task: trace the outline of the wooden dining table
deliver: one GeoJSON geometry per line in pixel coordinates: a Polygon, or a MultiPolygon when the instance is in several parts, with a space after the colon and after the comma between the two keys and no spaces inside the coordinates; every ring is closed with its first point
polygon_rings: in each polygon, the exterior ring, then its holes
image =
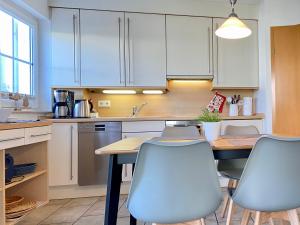
{"type": "MultiPolygon", "coordinates": [[[[118,208],[122,178],[122,172],[123,164],[133,164],[133,169],[135,163],[138,151],[143,143],[151,139],[152,138],[144,138],[141,137],[137,138],[128,138],[111,144],[94,151],[96,155],[109,155],[109,164],[107,186],[106,204],[105,211],[104,225],[117,225],[117,220],[118,208]]],[[[248,135],[246,136],[222,136],[218,139],[216,141],[210,142],[213,152],[214,158],[217,160],[248,158],[253,147],[261,135],[248,135]]],[[[194,141],[187,138],[174,140],[174,139],[159,138],[156,140],[165,142],[182,141],[194,141]]],[[[136,219],[130,215],[130,225],[136,225],[136,219]]]]}

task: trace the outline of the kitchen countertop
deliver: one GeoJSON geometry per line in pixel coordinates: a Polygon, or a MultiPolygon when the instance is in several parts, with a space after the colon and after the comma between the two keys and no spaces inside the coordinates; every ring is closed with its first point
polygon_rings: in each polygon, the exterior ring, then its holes
{"type": "Polygon", "coordinates": [[[48,126],[52,124],[52,121],[48,120],[42,120],[44,121],[29,122],[25,122],[7,123],[0,123],[0,130],[9,130],[13,129],[30,128],[35,127],[48,126]]]}
{"type": "MultiPolygon", "coordinates": [[[[128,122],[139,121],[156,121],[177,120],[197,120],[195,119],[199,116],[139,116],[134,118],[130,117],[109,117],[89,118],[80,118],[60,119],[47,119],[50,121],[54,123],[76,123],[91,122],[95,122],[116,121],[128,122]]],[[[232,117],[228,116],[221,116],[222,121],[223,120],[255,120],[264,119],[264,114],[254,114],[256,115],[248,116],[236,116],[232,117]]]]}

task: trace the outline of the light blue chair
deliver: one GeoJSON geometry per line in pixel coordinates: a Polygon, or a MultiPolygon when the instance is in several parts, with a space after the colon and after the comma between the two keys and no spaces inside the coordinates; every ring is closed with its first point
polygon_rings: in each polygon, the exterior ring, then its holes
{"type": "Polygon", "coordinates": [[[179,139],[185,139],[196,140],[200,139],[200,135],[199,131],[196,126],[188,126],[186,127],[166,127],[162,133],[161,137],[172,139],[172,138],[179,139]]]}
{"type": "MultiPolygon", "coordinates": [[[[240,178],[247,160],[248,159],[230,159],[228,160],[220,160],[219,159],[217,169],[218,167],[218,171],[221,175],[221,176],[229,179],[228,187],[236,187],[237,183],[240,178]]],[[[225,131],[225,135],[235,136],[248,135],[255,135],[259,134],[259,133],[258,129],[254,126],[234,126],[230,125],[226,127],[225,131]]],[[[229,196],[225,195],[223,206],[221,212],[221,217],[223,217],[224,219],[227,209],[228,209],[226,225],[230,225],[232,219],[233,213],[232,215],[233,209],[233,202],[229,200],[229,196]]]]}
{"type": "Polygon", "coordinates": [[[279,215],[285,215],[285,219],[287,219],[293,224],[299,224],[299,220],[296,209],[300,207],[300,177],[299,173],[300,169],[300,138],[282,138],[269,136],[260,138],[253,149],[251,153],[236,189],[229,189],[233,202],[248,210],[248,214],[244,213],[248,221],[250,210],[255,211],[256,215],[256,224],[259,225],[261,222],[263,212],[269,212],[269,216],[276,215],[272,212],[283,212],[279,215]]]}
{"type": "Polygon", "coordinates": [[[146,142],[142,145],[137,158],[135,170],[128,199],[127,206],[130,213],[138,220],[146,222],[162,224],[173,224],[196,220],[199,220],[213,213],[219,206],[222,200],[222,195],[217,174],[216,167],[211,147],[208,142],[200,141],[172,142],[167,142],[157,139],[146,142]]]}

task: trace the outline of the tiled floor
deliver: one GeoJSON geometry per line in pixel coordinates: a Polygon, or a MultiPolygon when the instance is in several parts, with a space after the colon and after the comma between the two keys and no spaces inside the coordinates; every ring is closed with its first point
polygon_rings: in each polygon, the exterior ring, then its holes
{"type": "MultiPolygon", "coordinates": [[[[105,197],[94,197],[92,198],[79,198],[75,199],[53,200],[45,206],[35,210],[24,220],[18,223],[18,225],[102,225],[104,216],[105,206],[105,197]]],[[[121,196],[119,206],[118,221],[118,225],[129,225],[129,214],[125,206],[126,196],[121,196]]],[[[240,224],[241,212],[239,208],[233,219],[232,225],[236,225],[240,224]]],[[[217,223],[214,214],[206,218],[206,225],[217,225],[217,223]]],[[[220,218],[220,208],[217,212],[217,215],[220,225],[225,225],[225,219],[220,218]]],[[[143,222],[138,222],[138,225],[143,225],[143,222]]]]}

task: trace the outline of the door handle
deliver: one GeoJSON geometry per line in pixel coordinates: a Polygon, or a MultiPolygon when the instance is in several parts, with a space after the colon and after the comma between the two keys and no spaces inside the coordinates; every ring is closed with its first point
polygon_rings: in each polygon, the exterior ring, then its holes
{"type": "Polygon", "coordinates": [[[119,44],[119,67],[120,75],[119,73],[120,77],[120,84],[122,84],[122,72],[121,57],[121,19],[119,16],[118,21],[118,28],[119,44]]]}
{"type": "Polygon", "coordinates": [[[208,44],[209,58],[209,74],[211,74],[211,30],[209,26],[208,29],[208,44]]]}
{"type": "Polygon", "coordinates": [[[131,82],[131,54],[130,50],[131,52],[130,37],[130,18],[127,18],[127,37],[128,53],[128,80],[130,85],[131,82]]]}
{"type": "Polygon", "coordinates": [[[5,142],[17,140],[23,139],[25,137],[14,137],[16,138],[2,139],[1,138],[0,142],[5,142]]]}
{"type": "MultiPolygon", "coordinates": [[[[216,38],[216,52],[217,50],[216,55],[216,72],[217,84],[219,84],[219,77],[218,79],[219,75],[218,77],[219,73],[219,40],[218,36],[216,36],[217,40],[216,38]]],[[[219,24],[217,22],[216,27],[217,30],[219,28],[219,24]]]]}
{"type": "Polygon", "coordinates": [[[34,137],[39,137],[49,135],[52,133],[44,133],[42,134],[35,134],[37,135],[33,134],[29,137],[36,138],[34,137]]]}
{"type": "Polygon", "coordinates": [[[73,59],[74,75],[73,73],[74,78],[74,82],[77,83],[77,67],[76,63],[77,57],[76,42],[76,16],[77,15],[73,14],[73,46],[74,52],[73,59]]]}

